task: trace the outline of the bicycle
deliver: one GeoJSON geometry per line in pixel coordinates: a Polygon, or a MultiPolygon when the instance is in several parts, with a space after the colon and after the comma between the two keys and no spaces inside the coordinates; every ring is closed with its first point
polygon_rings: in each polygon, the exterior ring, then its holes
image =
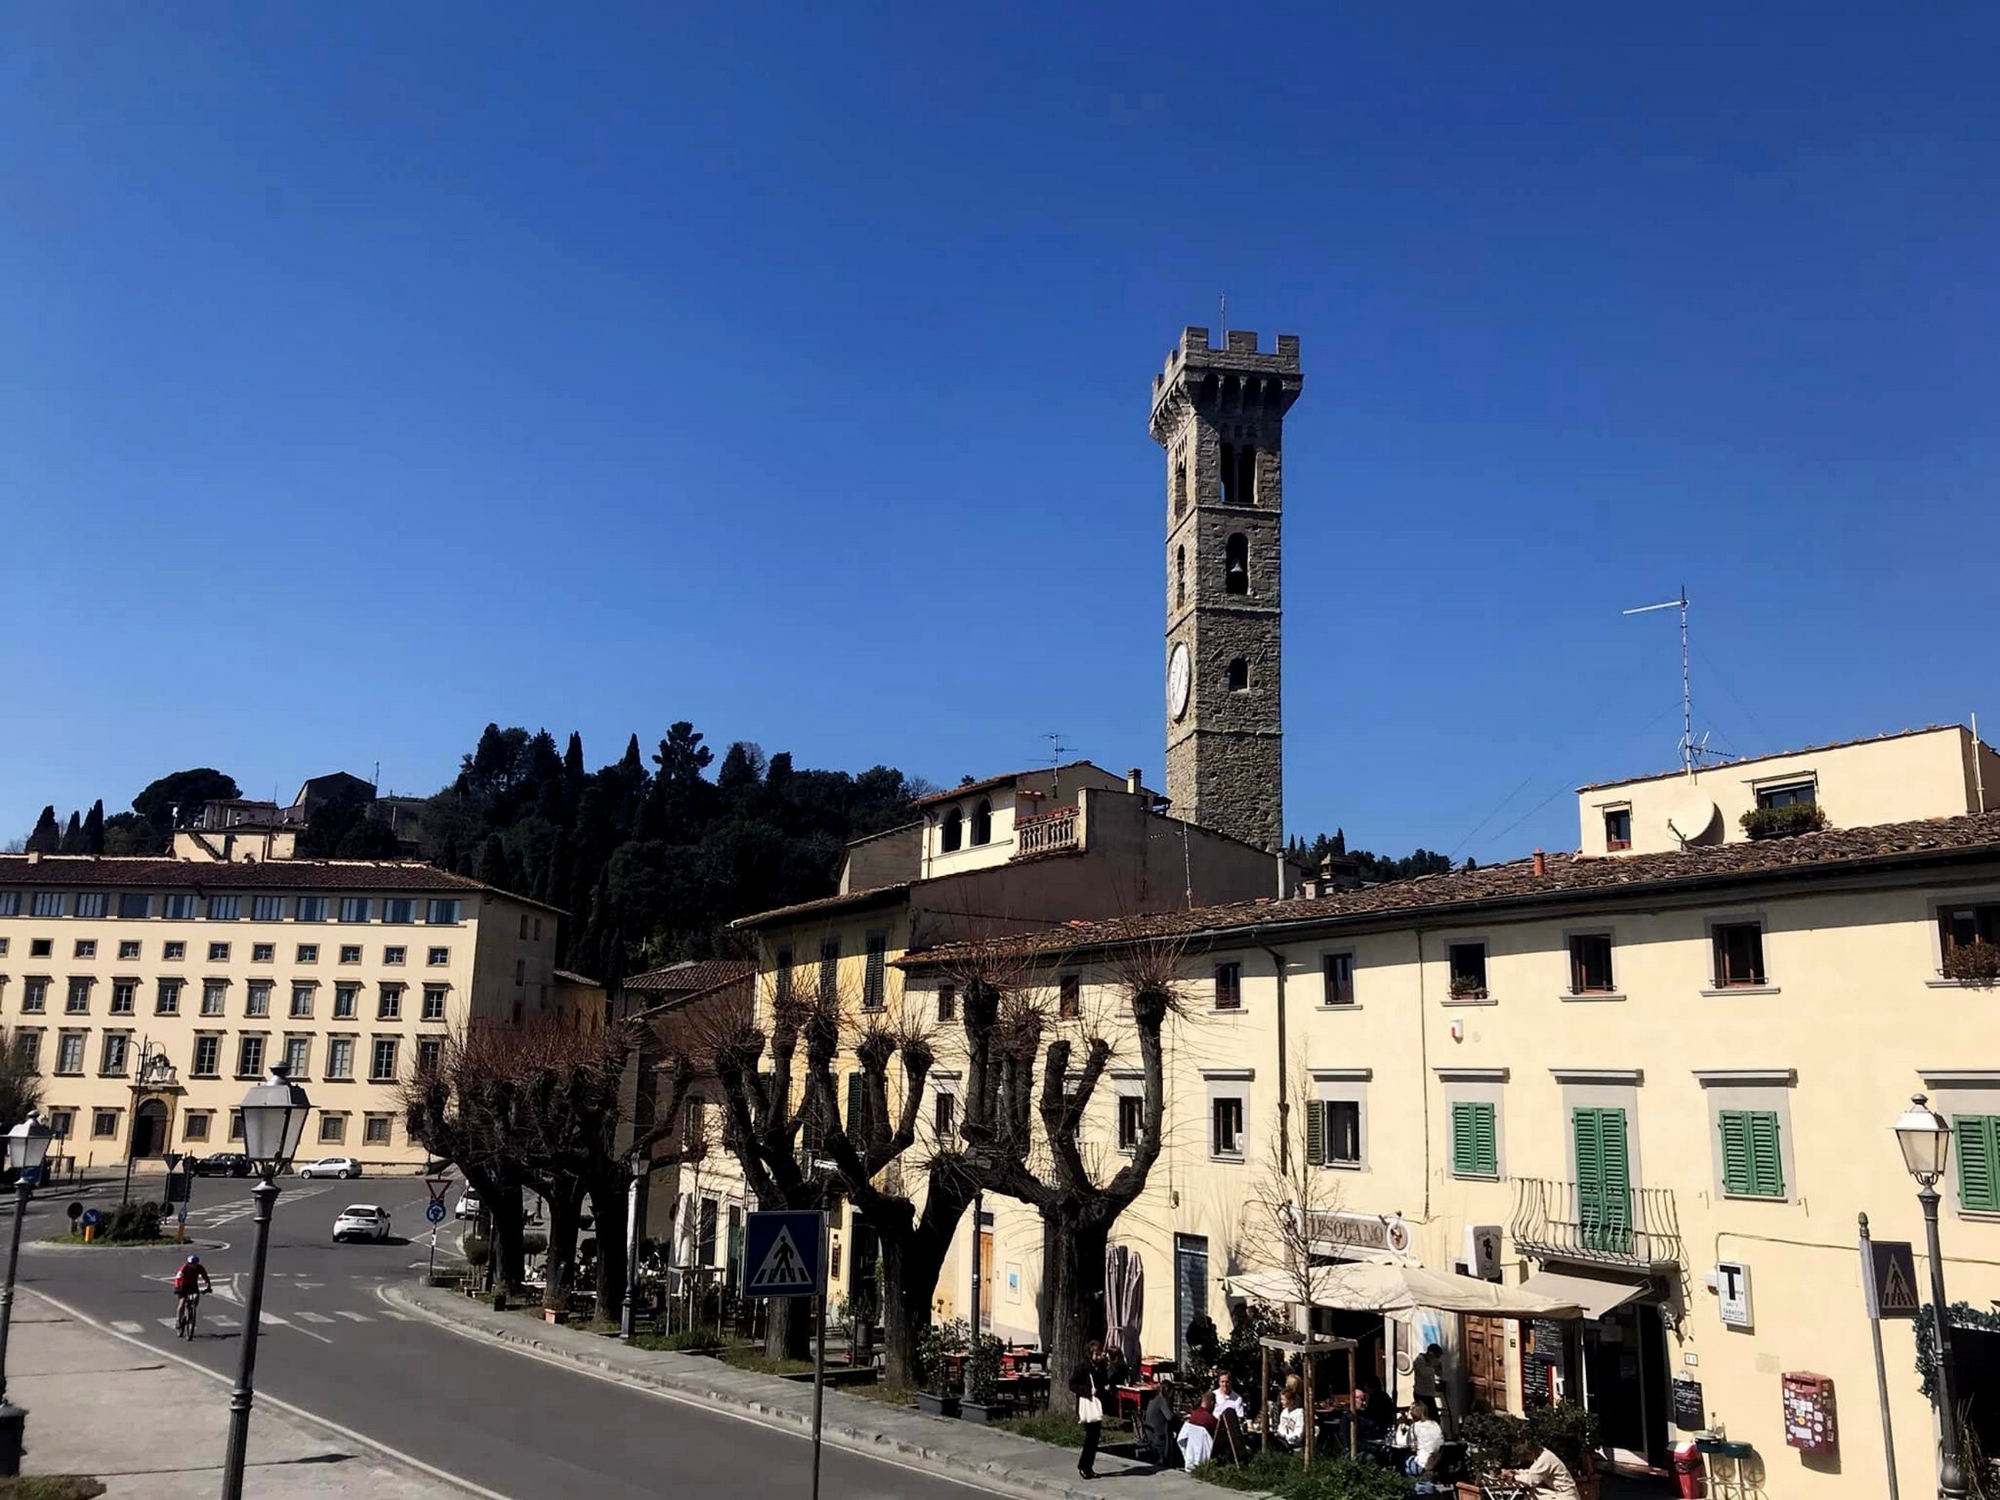
{"type": "Polygon", "coordinates": [[[177,1312],[175,1326],[176,1336],[192,1341],[195,1335],[198,1313],[198,1306],[202,1293],[197,1290],[182,1297],[177,1312]]]}

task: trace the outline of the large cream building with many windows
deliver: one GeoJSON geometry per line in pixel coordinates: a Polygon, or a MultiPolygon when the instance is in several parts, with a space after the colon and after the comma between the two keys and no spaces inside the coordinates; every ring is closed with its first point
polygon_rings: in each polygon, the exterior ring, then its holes
{"type": "Polygon", "coordinates": [[[301,1155],[351,1155],[373,1170],[421,1165],[425,1152],[408,1137],[398,1110],[397,1084],[439,1048],[448,1032],[483,1021],[515,1021],[559,1008],[564,984],[554,970],[558,911],[415,862],[84,857],[0,855],[0,1020],[17,1055],[43,1076],[45,1110],[61,1138],[57,1155],[83,1168],[232,1149],[241,1132],[233,1108],[273,1062],[285,1062],[317,1106],[301,1155]]]}

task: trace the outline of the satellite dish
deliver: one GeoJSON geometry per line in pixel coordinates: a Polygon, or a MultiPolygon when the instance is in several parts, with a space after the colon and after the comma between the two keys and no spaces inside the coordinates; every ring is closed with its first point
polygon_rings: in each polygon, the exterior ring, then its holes
{"type": "Polygon", "coordinates": [[[1677,790],[1668,798],[1666,813],[1667,832],[1683,844],[1703,843],[1719,820],[1720,810],[1712,798],[1691,785],[1677,790]]]}

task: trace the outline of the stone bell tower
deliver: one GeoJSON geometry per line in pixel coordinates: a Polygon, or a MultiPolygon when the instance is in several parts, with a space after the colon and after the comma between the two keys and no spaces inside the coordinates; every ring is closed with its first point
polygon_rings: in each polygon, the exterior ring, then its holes
{"type": "Polygon", "coordinates": [[[1166,791],[1175,814],[1271,851],[1282,849],[1281,604],[1282,424],[1302,387],[1298,337],[1279,334],[1274,353],[1259,352],[1256,332],[1227,330],[1225,348],[1211,349],[1206,328],[1189,327],[1154,380],[1150,431],[1166,451],[1166,791]]]}

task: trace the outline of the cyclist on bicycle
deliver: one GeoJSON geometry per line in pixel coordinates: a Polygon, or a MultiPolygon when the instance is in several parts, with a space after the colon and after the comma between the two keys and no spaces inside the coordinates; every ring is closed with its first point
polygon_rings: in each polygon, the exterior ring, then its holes
{"type": "Polygon", "coordinates": [[[182,1313],[188,1308],[190,1299],[213,1290],[211,1278],[197,1254],[191,1254],[175,1274],[173,1286],[177,1299],[177,1323],[182,1313]]]}

